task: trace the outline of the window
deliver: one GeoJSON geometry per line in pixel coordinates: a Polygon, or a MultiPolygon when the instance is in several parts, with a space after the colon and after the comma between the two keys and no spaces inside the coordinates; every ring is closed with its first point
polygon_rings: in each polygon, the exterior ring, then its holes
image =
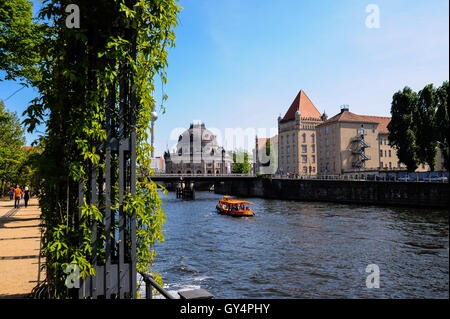
{"type": "Polygon", "coordinates": [[[303,173],[307,173],[307,168],[305,165],[303,168],[303,173]]]}
{"type": "Polygon", "coordinates": [[[328,137],[325,141],[325,145],[328,146],[329,144],[328,137]]]}
{"type": "Polygon", "coordinates": [[[307,163],[307,156],[306,155],[302,155],[302,163],[307,163]]]}
{"type": "Polygon", "coordinates": [[[380,157],[383,157],[383,152],[384,151],[380,150],[380,157]]]}
{"type": "Polygon", "coordinates": [[[312,163],[315,163],[315,155],[312,155],[312,163]]]}
{"type": "Polygon", "coordinates": [[[329,158],[329,151],[327,151],[326,154],[326,158],[329,158]]]}
{"type": "Polygon", "coordinates": [[[302,134],[302,143],[306,143],[306,134],[302,134]]]}
{"type": "Polygon", "coordinates": [[[312,133],[311,138],[312,144],[316,143],[315,142],[315,135],[313,134],[312,133]]]}
{"type": "Polygon", "coordinates": [[[286,158],[286,162],[289,163],[290,163],[290,156],[287,156],[286,158]]]}
{"type": "Polygon", "coordinates": [[[383,162],[380,162],[380,167],[383,168],[383,162]]]}
{"type": "Polygon", "coordinates": [[[389,162],[389,169],[392,169],[392,164],[393,163],[389,162]]]}
{"type": "Polygon", "coordinates": [[[325,134],[328,134],[328,127],[325,127],[325,134]]]}
{"type": "Polygon", "coordinates": [[[383,141],[382,138],[379,138],[379,143],[381,146],[383,141]]]}
{"type": "Polygon", "coordinates": [[[384,156],[387,157],[387,151],[385,149],[384,154],[384,156]]]}
{"type": "Polygon", "coordinates": [[[290,154],[290,148],[291,147],[287,146],[287,154],[290,154]]]}
{"type": "Polygon", "coordinates": [[[391,150],[389,150],[388,153],[389,157],[391,157],[391,150]]]}
{"type": "Polygon", "coordinates": [[[312,148],[312,152],[315,153],[315,145],[312,145],[311,148],[312,148]]]}
{"type": "Polygon", "coordinates": [[[283,136],[281,136],[281,145],[283,142],[283,136]]]}
{"type": "Polygon", "coordinates": [[[314,172],[315,174],[315,169],[316,171],[315,166],[312,167],[312,172],[314,172]]]}
{"type": "Polygon", "coordinates": [[[307,153],[307,145],[302,145],[302,153],[307,153]]]}

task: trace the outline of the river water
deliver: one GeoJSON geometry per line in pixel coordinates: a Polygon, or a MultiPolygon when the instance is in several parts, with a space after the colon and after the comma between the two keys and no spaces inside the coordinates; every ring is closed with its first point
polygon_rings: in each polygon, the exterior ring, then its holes
{"type": "Polygon", "coordinates": [[[166,216],[165,231],[165,243],[156,245],[157,255],[152,270],[162,275],[166,288],[175,296],[177,291],[198,288],[206,289],[217,298],[449,298],[449,227],[448,210],[395,208],[327,203],[317,202],[313,203],[252,198],[241,198],[254,202],[255,217],[235,218],[219,214],[214,210],[218,200],[222,196],[207,192],[196,192],[196,201],[181,201],[172,193],[163,199],[166,216]],[[377,265],[379,270],[379,288],[367,288],[366,283],[367,276],[376,274],[365,270],[371,264],[377,265]]]}

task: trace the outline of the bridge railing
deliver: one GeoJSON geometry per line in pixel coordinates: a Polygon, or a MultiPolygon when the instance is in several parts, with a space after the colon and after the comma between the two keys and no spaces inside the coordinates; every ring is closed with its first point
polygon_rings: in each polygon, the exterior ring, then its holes
{"type": "MultiPolygon", "coordinates": [[[[425,176],[426,173],[409,173],[409,175],[401,174],[397,172],[387,173],[368,173],[356,172],[351,174],[337,175],[320,175],[280,174],[264,175],[267,177],[274,179],[294,179],[323,180],[343,180],[366,181],[398,181],[405,182],[403,181],[416,182],[448,182],[448,172],[443,172],[436,175],[429,174],[425,176]]],[[[201,177],[213,177],[217,178],[236,177],[256,177],[256,175],[252,174],[194,174],[156,173],[155,172],[154,177],[174,177],[178,178],[201,177]]]]}
{"type": "Polygon", "coordinates": [[[368,174],[354,173],[356,174],[342,175],[277,175],[272,175],[269,177],[276,179],[293,179],[297,180],[301,179],[312,180],[341,180],[364,181],[379,181],[408,182],[441,182],[448,183],[448,174],[447,176],[443,174],[440,176],[426,176],[412,173],[412,174],[407,176],[399,175],[395,173],[372,174],[368,174]]]}
{"type": "Polygon", "coordinates": [[[172,173],[156,173],[152,176],[161,177],[253,177],[256,175],[252,174],[204,174],[200,174],[196,173],[186,174],[178,173],[180,174],[172,173]]]}

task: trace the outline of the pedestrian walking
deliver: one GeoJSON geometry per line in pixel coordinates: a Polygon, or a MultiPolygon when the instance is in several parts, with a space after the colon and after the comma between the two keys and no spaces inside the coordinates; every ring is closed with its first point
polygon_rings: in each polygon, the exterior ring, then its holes
{"type": "Polygon", "coordinates": [[[14,196],[14,187],[11,186],[9,191],[10,199],[11,200],[13,200],[14,196]]]}
{"type": "Polygon", "coordinates": [[[17,186],[14,190],[14,207],[16,208],[20,208],[20,200],[22,195],[22,191],[19,186],[18,184],[17,186]]]}
{"type": "Polygon", "coordinates": [[[25,187],[24,196],[24,200],[25,208],[27,208],[29,199],[30,199],[30,192],[28,186],[25,187]]]}

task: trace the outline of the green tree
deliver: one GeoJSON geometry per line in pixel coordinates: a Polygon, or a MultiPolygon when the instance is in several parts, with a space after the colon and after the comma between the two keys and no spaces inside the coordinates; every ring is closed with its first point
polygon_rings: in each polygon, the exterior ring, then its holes
{"type": "Polygon", "coordinates": [[[442,86],[438,88],[436,93],[437,95],[436,128],[437,140],[439,144],[442,154],[444,161],[444,166],[448,171],[449,167],[449,147],[448,134],[450,129],[449,126],[449,106],[448,102],[449,92],[449,82],[445,81],[442,86]]]}
{"type": "Polygon", "coordinates": [[[413,115],[415,111],[418,99],[417,94],[408,87],[404,87],[403,91],[399,91],[394,94],[391,106],[391,120],[388,125],[389,135],[389,144],[396,149],[398,159],[407,166],[408,171],[414,172],[418,166],[418,162],[416,140],[416,125],[413,115]]]}
{"type": "Polygon", "coordinates": [[[27,154],[24,148],[25,139],[23,130],[19,119],[16,113],[7,110],[2,100],[0,100],[0,188],[0,195],[4,194],[6,187],[10,185],[23,184],[26,182],[29,175],[27,172],[25,163],[27,154]]]}
{"type": "Polygon", "coordinates": [[[5,79],[34,80],[39,74],[36,65],[39,59],[39,50],[41,37],[40,26],[33,21],[32,6],[32,2],[28,0],[2,0],[0,3],[0,70],[5,71],[5,79]]]}
{"type": "Polygon", "coordinates": [[[431,83],[422,89],[418,94],[417,105],[414,114],[414,118],[416,130],[415,131],[417,150],[417,156],[419,160],[419,164],[428,164],[431,171],[433,171],[436,163],[437,145],[437,130],[436,114],[438,97],[435,89],[431,83]]]}
{"type": "Polygon", "coordinates": [[[247,174],[251,172],[251,165],[249,161],[249,156],[247,152],[242,150],[239,151],[233,152],[233,154],[232,173],[239,174],[247,174]]]}

